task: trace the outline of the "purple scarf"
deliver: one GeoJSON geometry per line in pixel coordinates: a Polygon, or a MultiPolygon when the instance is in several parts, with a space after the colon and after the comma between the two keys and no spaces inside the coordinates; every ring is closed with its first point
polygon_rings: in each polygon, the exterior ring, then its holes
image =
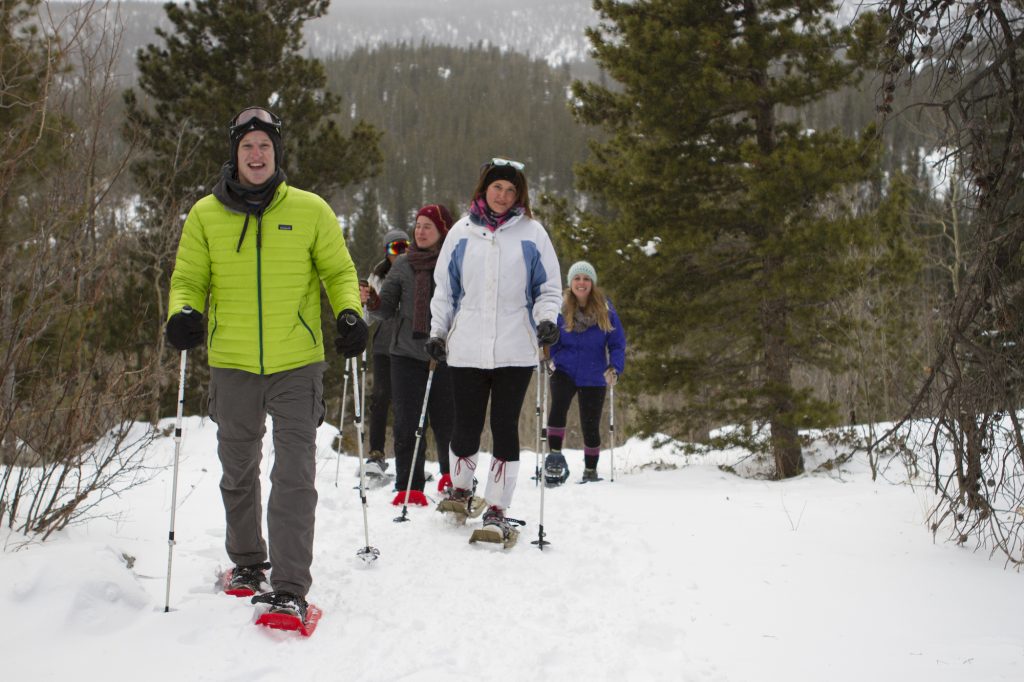
{"type": "Polygon", "coordinates": [[[413,339],[427,338],[429,330],[430,308],[430,302],[433,291],[433,273],[439,253],[441,241],[437,244],[437,248],[429,250],[421,250],[413,241],[407,254],[407,259],[413,271],[414,279],[413,339]]]}
{"type": "Polygon", "coordinates": [[[479,197],[470,204],[469,213],[471,219],[475,224],[486,227],[493,232],[512,218],[524,214],[524,208],[520,205],[515,206],[503,214],[497,214],[488,206],[484,197],[479,197]]]}

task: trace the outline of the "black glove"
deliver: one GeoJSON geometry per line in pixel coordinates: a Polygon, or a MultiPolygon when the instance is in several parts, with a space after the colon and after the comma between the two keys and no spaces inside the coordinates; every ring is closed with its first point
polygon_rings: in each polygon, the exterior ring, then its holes
{"type": "Polygon", "coordinates": [[[446,361],[447,353],[445,340],[439,337],[432,337],[425,343],[425,350],[430,357],[438,363],[446,361]]]}
{"type": "Polygon", "coordinates": [[[538,323],[536,330],[537,337],[540,345],[547,346],[555,344],[558,340],[560,335],[559,330],[556,324],[550,321],[545,320],[538,323]]]}
{"type": "Polygon", "coordinates": [[[179,351],[189,350],[201,344],[204,338],[203,314],[187,306],[183,310],[171,316],[166,324],[165,330],[167,341],[179,351]]]}
{"type": "Polygon", "coordinates": [[[368,327],[364,320],[354,310],[346,309],[339,314],[337,321],[338,336],[335,340],[336,352],[346,358],[356,357],[365,350],[368,338],[368,327]]]}

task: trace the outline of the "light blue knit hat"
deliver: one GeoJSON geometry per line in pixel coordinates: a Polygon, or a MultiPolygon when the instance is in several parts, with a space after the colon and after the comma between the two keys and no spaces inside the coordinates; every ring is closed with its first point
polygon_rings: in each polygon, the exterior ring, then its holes
{"type": "Polygon", "coordinates": [[[571,286],[573,278],[577,275],[583,275],[589,278],[595,286],[599,282],[595,268],[588,261],[578,261],[569,268],[567,275],[567,286],[571,286]]]}

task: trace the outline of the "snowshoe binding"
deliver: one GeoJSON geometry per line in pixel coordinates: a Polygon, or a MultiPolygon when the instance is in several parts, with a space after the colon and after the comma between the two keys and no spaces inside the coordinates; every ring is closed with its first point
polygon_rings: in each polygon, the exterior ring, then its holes
{"type": "MultiPolygon", "coordinates": [[[[368,489],[377,489],[385,486],[394,480],[394,475],[387,473],[388,465],[383,452],[376,450],[370,452],[369,456],[364,465],[366,485],[368,489]]],[[[359,476],[358,469],[355,475],[359,476]]]]}
{"type": "Polygon", "coordinates": [[[472,490],[468,489],[449,487],[444,494],[443,498],[437,507],[437,511],[446,515],[446,519],[458,525],[463,525],[468,518],[475,518],[481,515],[485,508],[485,500],[474,495],[476,484],[475,478],[472,490]]]}
{"type": "Polygon", "coordinates": [[[286,592],[280,592],[276,591],[254,596],[250,602],[257,606],[257,616],[254,624],[274,629],[289,631],[297,631],[307,637],[312,635],[322,614],[319,608],[309,603],[301,596],[286,592]]]}
{"type": "Polygon", "coordinates": [[[472,532],[468,543],[482,542],[503,544],[504,549],[510,549],[515,545],[519,534],[518,527],[525,525],[523,521],[506,517],[502,509],[496,506],[491,506],[483,515],[483,527],[472,532]]]}
{"type": "Polygon", "coordinates": [[[271,568],[271,563],[264,562],[258,564],[243,566],[237,565],[223,573],[220,579],[221,590],[226,594],[237,597],[250,597],[256,594],[264,592],[269,586],[266,577],[265,571],[271,568]]]}
{"type": "Polygon", "coordinates": [[[547,487],[556,487],[564,483],[569,477],[569,468],[567,462],[561,452],[557,451],[553,451],[546,456],[544,463],[544,481],[547,487]]]}

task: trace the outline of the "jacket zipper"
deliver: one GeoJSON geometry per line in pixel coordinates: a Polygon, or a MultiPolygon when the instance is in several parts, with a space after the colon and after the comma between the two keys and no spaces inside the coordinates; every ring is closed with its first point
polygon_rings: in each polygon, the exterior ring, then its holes
{"type": "Polygon", "coordinates": [[[258,311],[259,347],[259,355],[260,375],[265,374],[264,359],[263,324],[262,299],[262,282],[261,259],[262,220],[263,214],[261,210],[257,215],[256,249],[257,265],[257,289],[258,311]]]}

